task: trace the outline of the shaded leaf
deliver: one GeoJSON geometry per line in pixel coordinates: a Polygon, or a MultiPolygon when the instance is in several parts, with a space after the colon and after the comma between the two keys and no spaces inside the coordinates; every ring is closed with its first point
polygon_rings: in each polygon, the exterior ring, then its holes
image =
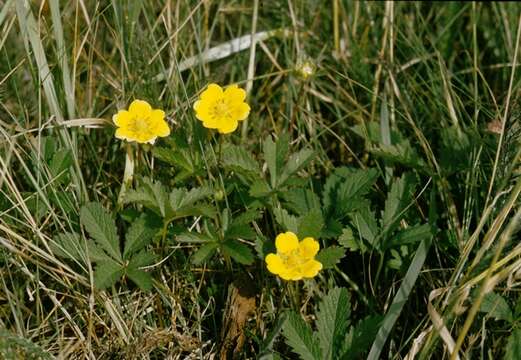
{"type": "Polygon", "coordinates": [[[506,300],[500,295],[494,292],[490,292],[484,295],[480,308],[480,311],[486,313],[491,317],[497,320],[504,320],[508,322],[512,323],[514,318],[513,317],[512,311],[506,300]]]}
{"type": "Polygon", "coordinates": [[[123,267],[119,264],[112,260],[101,262],[94,268],[94,283],[96,287],[100,289],[104,289],[113,285],[123,276],[124,272],[123,267]]]}
{"type": "Polygon", "coordinates": [[[300,217],[298,220],[298,235],[299,239],[303,239],[306,237],[311,237],[317,239],[320,237],[322,229],[324,225],[324,220],[320,209],[314,209],[305,215],[300,217]]]}
{"type": "Polygon", "coordinates": [[[192,256],[192,262],[197,265],[201,264],[206,261],[213,256],[218,247],[218,243],[216,242],[209,242],[200,247],[192,256]]]}
{"type": "Polygon", "coordinates": [[[146,291],[147,291],[151,289],[153,284],[151,275],[148,273],[142,270],[140,270],[136,268],[128,268],[126,273],[129,279],[133,281],[141,290],[146,291]]]}
{"type": "Polygon", "coordinates": [[[240,242],[233,240],[226,240],[222,245],[222,250],[228,254],[232,258],[237,262],[246,265],[252,264],[254,260],[254,256],[252,252],[250,247],[240,242]]]}
{"type": "Polygon", "coordinates": [[[277,186],[282,186],[288,179],[291,176],[303,167],[313,159],[314,151],[310,149],[303,149],[298,152],[290,156],[286,165],[282,173],[277,181],[277,186]]]}
{"type": "Polygon", "coordinates": [[[323,269],[327,269],[332,268],[345,256],[345,249],[337,246],[331,246],[320,250],[315,259],[321,263],[322,263],[323,269]]]}

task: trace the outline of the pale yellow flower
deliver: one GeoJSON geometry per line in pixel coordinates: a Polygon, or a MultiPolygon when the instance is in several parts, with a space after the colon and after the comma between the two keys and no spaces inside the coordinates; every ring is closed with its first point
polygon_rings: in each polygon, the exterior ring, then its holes
{"type": "Polygon", "coordinates": [[[204,127],[212,129],[216,129],[221,133],[225,134],[235,131],[238,126],[238,122],[247,118],[250,111],[250,106],[244,101],[247,93],[236,85],[232,85],[223,90],[219,85],[211,83],[202,93],[198,101],[195,102],[193,107],[196,113],[196,117],[203,122],[204,127]]]}
{"type": "Polygon", "coordinates": [[[113,121],[117,128],[115,135],[118,139],[126,140],[130,142],[134,141],[140,143],[148,143],[153,144],[158,137],[164,137],[170,135],[170,130],[168,125],[164,118],[166,114],[161,110],[152,108],[148,102],[141,100],[134,100],[130,105],[128,110],[120,110],[113,117],[113,121]]]}
{"type": "Polygon", "coordinates": [[[319,243],[314,239],[310,237],[305,238],[300,242],[295,234],[291,232],[280,233],[276,238],[275,243],[277,254],[270,253],[266,256],[265,260],[269,271],[285,280],[300,280],[304,278],[314,278],[322,268],[322,264],[314,258],[319,250],[319,243]]]}

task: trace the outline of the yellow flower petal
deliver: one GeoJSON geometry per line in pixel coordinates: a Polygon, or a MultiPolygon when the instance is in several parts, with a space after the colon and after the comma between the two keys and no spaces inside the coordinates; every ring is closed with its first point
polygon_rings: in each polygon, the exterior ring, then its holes
{"type": "Polygon", "coordinates": [[[234,110],[234,117],[238,120],[243,120],[247,118],[250,112],[250,106],[246,103],[241,103],[237,105],[234,110]]]}
{"type": "Polygon", "coordinates": [[[117,114],[113,115],[113,121],[115,125],[119,127],[127,125],[131,120],[132,122],[132,117],[130,113],[126,110],[119,110],[117,114]]]}
{"type": "Polygon", "coordinates": [[[160,110],[153,110],[150,117],[151,124],[150,125],[150,131],[154,133],[157,137],[158,136],[164,137],[169,135],[170,133],[170,129],[167,123],[164,119],[165,115],[164,111],[160,110]]]}
{"type": "Polygon", "coordinates": [[[266,256],[265,261],[267,265],[268,270],[272,273],[275,274],[279,274],[285,270],[285,267],[282,260],[278,255],[271,253],[266,256]]]}
{"type": "Polygon", "coordinates": [[[277,236],[275,241],[275,245],[278,253],[285,254],[293,251],[299,249],[299,242],[297,237],[294,233],[290,232],[285,232],[287,233],[282,233],[277,236]]]}
{"type": "Polygon", "coordinates": [[[302,273],[303,277],[308,278],[310,278],[315,277],[322,268],[322,264],[318,261],[314,260],[311,260],[307,262],[302,266],[302,273]]]}
{"type": "Polygon", "coordinates": [[[318,241],[317,241],[310,237],[307,237],[302,240],[299,245],[300,255],[305,258],[313,258],[318,252],[320,247],[318,241]]]}
{"type": "Polygon", "coordinates": [[[115,133],[115,137],[119,139],[131,141],[133,141],[135,137],[135,135],[133,132],[126,128],[118,128],[115,133]]]}
{"type": "Polygon", "coordinates": [[[214,83],[208,85],[207,89],[201,94],[200,98],[202,101],[206,101],[210,100],[212,101],[221,98],[223,94],[223,89],[218,85],[214,83]]]}
{"type": "Polygon", "coordinates": [[[244,101],[246,97],[246,91],[241,88],[240,88],[235,84],[228,86],[224,92],[223,96],[233,102],[240,103],[244,101]]]}
{"type": "Polygon", "coordinates": [[[129,112],[135,117],[138,117],[143,119],[147,118],[151,115],[152,109],[149,103],[145,101],[141,100],[135,100],[130,104],[129,108],[129,112]]]}
{"type": "Polygon", "coordinates": [[[236,130],[238,126],[238,121],[233,119],[227,119],[223,121],[222,121],[218,128],[218,131],[223,134],[225,134],[230,133],[236,130]]]}

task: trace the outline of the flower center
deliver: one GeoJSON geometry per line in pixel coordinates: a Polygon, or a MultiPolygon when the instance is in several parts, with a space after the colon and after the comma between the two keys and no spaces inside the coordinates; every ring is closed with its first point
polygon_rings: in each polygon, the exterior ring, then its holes
{"type": "Polygon", "coordinates": [[[302,266],[308,259],[305,258],[301,256],[300,251],[297,249],[288,253],[282,254],[278,254],[287,268],[294,268],[302,266]]]}
{"type": "Polygon", "coordinates": [[[226,101],[225,99],[218,99],[214,103],[210,113],[213,118],[226,118],[231,116],[231,110],[229,105],[226,101]]]}
{"type": "Polygon", "coordinates": [[[148,132],[149,128],[148,118],[135,118],[134,125],[134,131],[138,133],[143,133],[148,132]]]}

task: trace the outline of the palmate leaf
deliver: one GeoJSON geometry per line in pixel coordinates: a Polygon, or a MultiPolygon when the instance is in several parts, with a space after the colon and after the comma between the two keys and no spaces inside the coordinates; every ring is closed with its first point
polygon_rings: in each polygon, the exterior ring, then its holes
{"type": "Polygon", "coordinates": [[[99,262],[96,266],[94,270],[94,282],[95,286],[99,289],[104,289],[113,285],[123,276],[125,271],[122,265],[112,260],[106,260],[108,261],[99,262]]]}
{"type": "Polygon", "coordinates": [[[148,244],[149,244],[152,239],[158,231],[158,228],[153,224],[151,220],[145,216],[142,216],[133,222],[127,231],[126,236],[124,249],[123,256],[124,259],[128,259],[132,254],[140,250],[148,244]]]}
{"type": "Polygon", "coordinates": [[[153,211],[164,218],[168,215],[167,212],[171,212],[168,193],[166,191],[165,187],[158,181],[154,182],[151,178],[144,178],[141,185],[136,189],[129,189],[125,195],[124,201],[127,203],[134,202],[140,204],[153,211]]]}
{"type": "Polygon", "coordinates": [[[119,247],[119,240],[116,227],[114,220],[99,203],[89,203],[81,208],[80,213],[80,219],[87,232],[95,240],[97,244],[113,258],[121,262],[122,259],[119,247]]]}
{"type": "Polygon", "coordinates": [[[320,209],[313,209],[306,214],[302,216],[298,219],[298,235],[299,239],[303,239],[306,237],[311,237],[316,239],[320,237],[322,229],[324,225],[324,220],[320,209]]]}
{"type": "Polygon", "coordinates": [[[311,189],[300,187],[292,188],[287,191],[282,193],[281,196],[286,202],[285,207],[299,215],[304,215],[308,213],[312,210],[321,208],[321,203],[319,197],[311,189]]]}
{"type": "Polygon", "coordinates": [[[354,326],[351,327],[346,335],[345,340],[340,351],[340,360],[355,360],[360,358],[360,354],[364,353],[373,342],[382,320],[382,316],[378,315],[376,316],[370,316],[363,319],[354,326]]]}
{"type": "Polygon", "coordinates": [[[404,173],[401,178],[393,182],[392,186],[385,203],[385,206],[382,218],[382,226],[384,233],[389,233],[395,229],[403,215],[403,212],[410,203],[412,199],[416,183],[414,176],[409,173],[404,173]]]}
{"type": "Polygon", "coordinates": [[[320,341],[320,346],[322,350],[322,359],[327,360],[338,359],[337,351],[340,349],[349,325],[350,308],[349,297],[346,289],[342,288],[333,288],[322,301],[319,306],[319,311],[317,315],[317,323],[318,337],[320,341]]]}
{"type": "Polygon", "coordinates": [[[152,286],[152,279],[151,275],[140,268],[146,266],[153,264],[157,260],[157,256],[150,252],[144,250],[133,256],[128,265],[126,269],[126,275],[144,291],[150,290],[152,286]]]}
{"type": "Polygon", "coordinates": [[[360,209],[352,214],[350,214],[351,223],[353,229],[357,231],[359,235],[371,245],[374,249],[379,249],[379,245],[377,242],[378,233],[379,231],[374,212],[367,206],[360,209]]]}
{"type": "Polygon", "coordinates": [[[304,360],[321,360],[323,359],[318,340],[314,337],[311,329],[298,314],[290,311],[283,326],[283,334],[286,340],[286,342],[292,349],[292,351],[299,355],[304,360]]]}
{"type": "Polygon", "coordinates": [[[320,262],[324,269],[329,269],[334,267],[345,255],[345,249],[337,246],[331,246],[320,250],[315,259],[320,262]]]}
{"type": "Polygon", "coordinates": [[[195,265],[199,265],[208,260],[214,255],[219,246],[217,242],[210,242],[206,243],[197,250],[192,256],[192,261],[195,265]]]}
{"type": "Polygon", "coordinates": [[[254,260],[254,256],[252,252],[250,247],[245,244],[235,240],[227,240],[222,243],[221,247],[222,251],[226,253],[237,262],[244,265],[248,265],[252,264],[254,260]]]}
{"type": "Polygon", "coordinates": [[[280,176],[277,181],[277,186],[281,186],[285,184],[285,183],[289,178],[291,176],[298,171],[312,160],[314,153],[314,151],[310,149],[303,149],[298,152],[290,156],[286,165],[280,176]]]}
{"type": "Polygon", "coordinates": [[[180,210],[184,207],[186,207],[190,206],[199,201],[210,196],[212,193],[211,189],[207,187],[202,187],[198,188],[193,188],[185,193],[179,205],[179,208],[174,208],[174,212],[180,210]]]}
{"type": "Polygon", "coordinates": [[[422,241],[428,237],[432,236],[432,230],[431,225],[427,224],[421,225],[414,225],[402,230],[395,235],[386,240],[383,244],[383,250],[403,245],[407,245],[416,243],[422,241]]]}
{"type": "Polygon", "coordinates": [[[494,292],[488,292],[483,298],[480,308],[480,312],[488,313],[487,314],[497,320],[504,320],[511,323],[514,318],[510,307],[505,299],[500,295],[494,292]]]}
{"type": "Polygon", "coordinates": [[[290,231],[296,234],[298,233],[298,221],[297,217],[291,215],[284,209],[280,208],[276,208],[273,210],[274,216],[275,214],[275,219],[279,225],[281,225],[286,231],[290,231]]]}
{"type": "Polygon", "coordinates": [[[67,232],[56,235],[50,243],[50,247],[54,254],[61,257],[70,259],[78,261],[83,261],[85,258],[85,252],[82,246],[82,241],[80,235],[76,233],[67,232]]]}
{"type": "Polygon", "coordinates": [[[260,169],[257,161],[253,158],[251,154],[242,147],[234,145],[229,145],[224,148],[223,153],[223,165],[239,172],[245,175],[250,176],[254,176],[258,177],[258,174],[260,174],[260,169]]]}
{"type": "Polygon", "coordinates": [[[272,136],[267,137],[263,144],[264,157],[266,161],[270,175],[270,180],[271,186],[274,190],[277,186],[278,180],[282,173],[283,164],[289,149],[289,138],[288,134],[282,134],[275,143],[271,137],[272,136]]]}
{"type": "Polygon", "coordinates": [[[373,169],[364,170],[342,167],[336,169],[328,178],[324,187],[323,196],[323,204],[326,216],[332,216],[338,219],[343,218],[349,213],[365,205],[364,197],[369,191],[375,182],[378,176],[377,170],[373,169]]]}

